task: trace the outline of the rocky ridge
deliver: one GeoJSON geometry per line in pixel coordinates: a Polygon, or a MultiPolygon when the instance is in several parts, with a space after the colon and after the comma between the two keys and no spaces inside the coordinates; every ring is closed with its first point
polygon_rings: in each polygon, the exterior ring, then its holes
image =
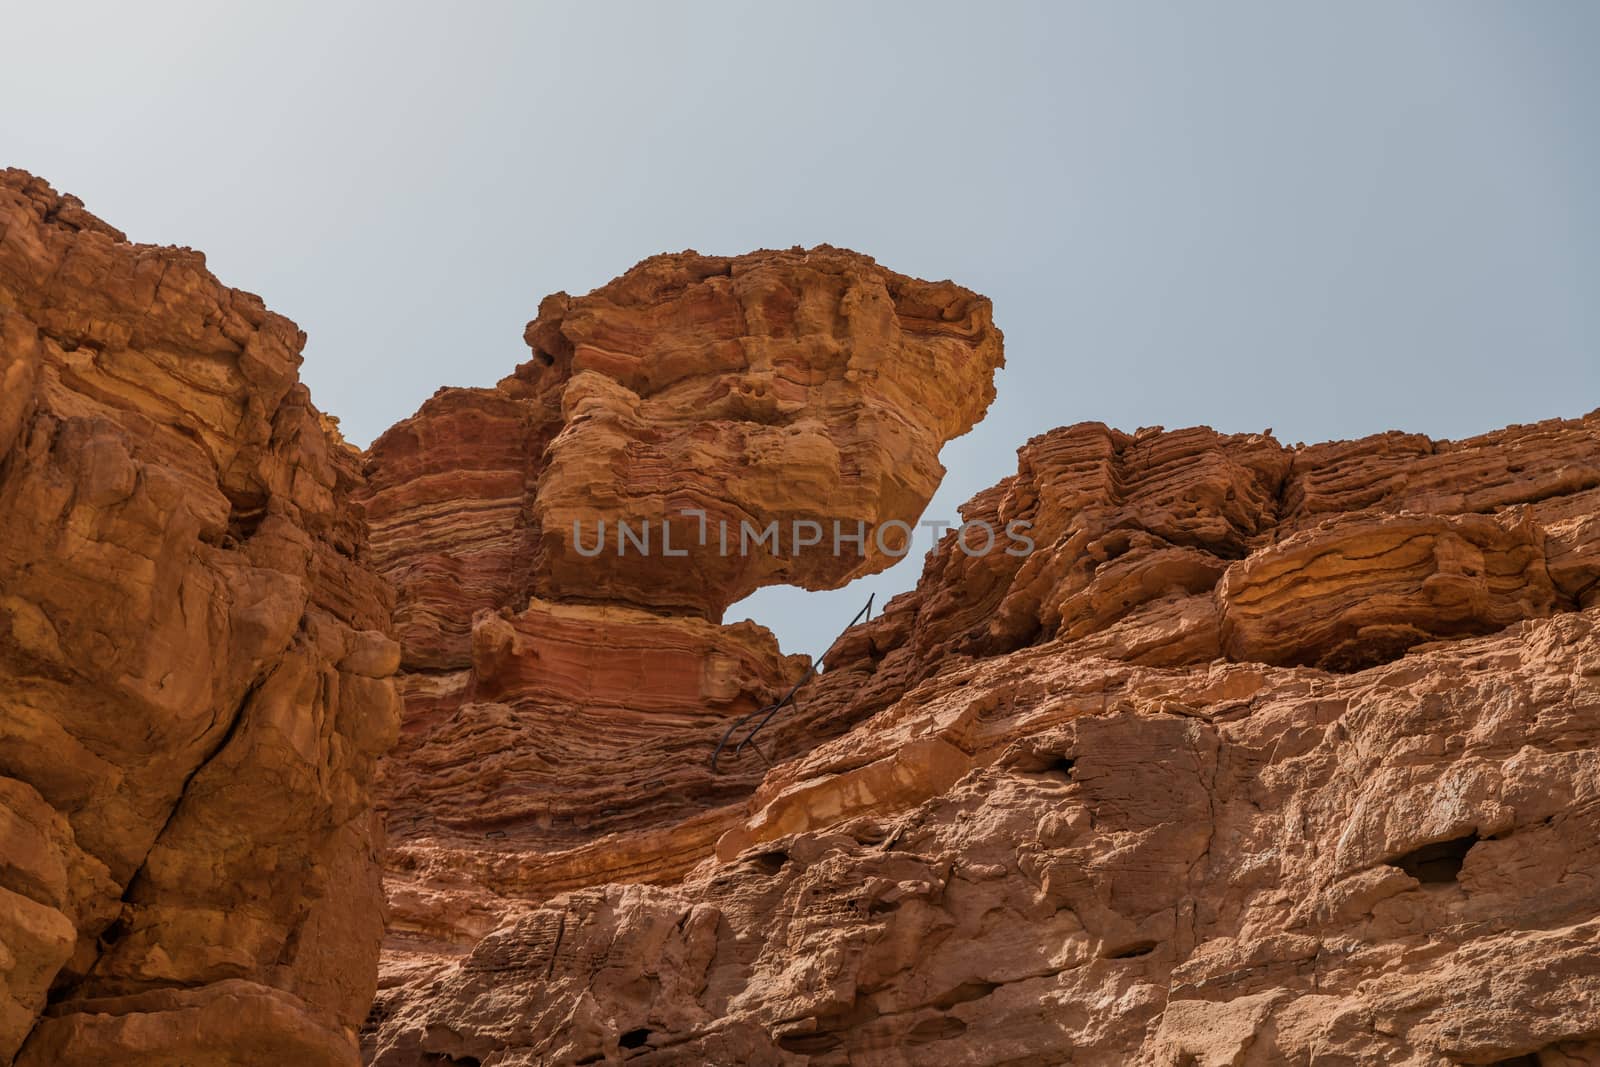
{"type": "MultiPolygon", "coordinates": [[[[1032,554],[968,554],[951,533],[930,556],[918,587],[848,634],[799,702],[715,776],[705,762],[733,714],[772,698],[794,669],[773,671],[736,706],[701,695],[658,721],[673,672],[578,653],[581,614],[595,630],[621,608],[597,607],[597,589],[617,588],[628,620],[663,636],[706,605],[634,598],[602,568],[589,591],[563,584],[496,536],[470,542],[532,590],[524,612],[430,586],[420,647],[436,650],[452,627],[471,655],[406,674],[407,731],[385,770],[392,922],[366,1048],[373,1064],[468,1063],[1600,1063],[1600,807],[1600,641],[1600,412],[1448,442],[1402,433],[1290,448],[1268,436],[1073,425],[1028,442],[1014,474],[964,507],[967,521],[1031,523],[1032,554]],[[517,686],[479,689],[480,677],[510,675],[517,686]]],[[[627,464],[586,468],[581,493],[613,519],[640,499],[627,464]]],[[[529,528],[554,467],[523,480],[505,528],[529,528]]],[[[452,420],[500,410],[500,396],[448,394],[452,420]]],[[[410,551],[410,519],[374,531],[392,560],[410,551]]],[[[439,432],[437,455],[468,456],[472,445],[439,432]]],[[[451,545],[442,517],[424,542],[451,545]]],[[[666,588],[678,560],[654,560],[666,588]]]]}
{"type": "Polygon", "coordinates": [[[4,171],[0,199],[0,1064],[355,1064],[389,1064],[1591,1064],[1600,1051],[1600,412],[1447,442],[1405,433],[1287,448],[1268,435],[1069,426],[1026,443],[1014,474],[966,504],[966,519],[1028,526],[1036,551],[968,553],[952,533],[929,556],[919,586],[849,633],[755,747],[707,760],[729,722],[775,700],[808,670],[759,626],[719,622],[726,606],[763,583],[833,588],[889,562],[871,538],[853,558],[812,547],[678,555],[584,548],[603,523],[651,521],[656,537],[703,551],[702,527],[876,527],[917,518],[940,478],[939,446],[983,416],[1002,349],[986,300],[949,282],[918,282],[843,249],[654,257],[586,297],[550,296],[526,331],[532,358],[492,389],[446,389],[359,456],[297,383],[301,331],[208,273],[198,252],[138,245],[35,178],[4,171]]]}

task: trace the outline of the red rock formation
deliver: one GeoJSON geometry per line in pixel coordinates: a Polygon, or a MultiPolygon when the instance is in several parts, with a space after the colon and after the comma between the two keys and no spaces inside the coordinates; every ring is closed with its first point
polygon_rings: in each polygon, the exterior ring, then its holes
{"type": "MultiPolygon", "coordinates": [[[[783,582],[828,589],[891,564],[872,533],[891,521],[915,521],[943,475],[937,452],[947,440],[972,428],[993,398],[992,376],[1003,356],[987,300],[947,282],[929,283],[892,273],[863,256],[825,247],[727,258],[684,254],[653,257],[587,297],[548,296],[525,333],[534,357],[492,389],[445,389],[372,445],[369,467],[375,560],[400,592],[397,619],[408,664],[429,668],[466,666],[471,618],[480,608],[521,607],[528,598],[626,605],[719,621],[725,608],[762,585],[783,582]],[[831,551],[835,521],[842,539],[868,531],[862,550],[831,551]],[[661,565],[668,552],[688,554],[668,568],[661,565]]],[[[892,526],[881,540],[890,551],[904,551],[892,526]]]]}
{"type": "Polygon", "coordinates": [[[676,877],[704,855],[721,823],[695,833],[701,811],[748,793],[750,777],[717,780],[706,767],[704,738],[724,728],[730,718],[769,703],[804,669],[802,657],[782,658],[770,633],[749,623],[720,627],[702,620],[662,617],[635,609],[532,602],[522,614],[485,614],[474,629],[473,668],[446,674],[406,674],[403,682],[407,716],[400,743],[385,764],[382,794],[390,829],[391,939],[461,936],[468,945],[483,933],[472,918],[458,931],[455,917],[439,915],[432,884],[460,885],[466,871],[485,893],[536,897],[602,880],[676,877]]]}
{"type": "Polygon", "coordinates": [[[942,476],[937,450],[983,414],[1002,353],[986,300],[948,283],[927,283],[897,275],[854,253],[825,248],[724,258],[681,255],[652,258],[588,297],[550,296],[525,334],[534,357],[492,390],[444,390],[375,443],[369,454],[374,559],[399,592],[396,618],[405,653],[406,729],[384,772],[383,803],[389,817],[390,980],[422,984],[501,921],[508,906],[607,880],[675,880],[707,854],[759,777],[754,766],[714,775],[706,757],[729,722],[777,699],[806,669],[759,627],[716,625],[727,604],[771,580],[829,587],[893,563],[898,536],[874,537],[880,524],[915,521],[942,476]],[[834,521],[866,542],[836,555],[831,545],[834,521]],[[824,543],[794,550],[795,527],[824,543]],[[776,523],[777,541],[740,542],[776,523]],[[636,537],[619,549],[619,521],[636,537]],[[605,529],[606,551],[590,551],[605,529]]]}
{"type": "MultiPolygon", "coordinates": [[[[1015,474],[969,502],[963,515],[996,531],[1024,523],[1034,552],[972,551],[952,532],[929,558],[919,587],[847,635],[799,703],[715,775],[705,763],[728,722],[777,698],[806,668],[758,626],[717,624],[726,604],[767,581],[833,587],[888,560],[794,551],[584,554],[572,533],[622,519],[854,526],[916,519],[938,479],[937,449],[983,413],[1001,346],[981,296],[901,277],[843,250],[655,258],[585,298],[550,297],[526,333],[535,357],[492,390],[445,390],[373,446],[366,489],[354,456],[295,380],[302,337],[292,324],[211,278],[195,252],[138,246],[32,178],[9,171],[0,194],[0,1064],[353,1064],[381,935],[367,781],[399,725],[393,675],[403,660],[404,733],[381,773],[391,933],[365,1038],[372,1063],[941,1064],[1600,1063],[1600,411],[1449,443],[1400,434],[1288,450],[1268,436],[1070,426],[1027,443],[1015,474]],[[385,637],[390,595],[368,566],[357,496],[371,508],[374,564],[395,584],[403,648],[385,637]]],[[[673,543],[705,549],[681,522],[673,543]]]]}
{"type": "MultiPolygon", "coordinates": [[[[970,556],[947,534],[916,589],[849,634],[799,706],[765,734],[771,770],[750,754],[732,761],[733,781],[762,776],[749,800],[680,822],[676,841],[704,857],[677,885],[636,885],[569,862],[559,883],[527,874],[553,857],[512,850],[406,884],[414,924],[453,928],[427,949],[387,957],[371,1037],[372,1062],[717,1063],[1600,1063],[1600,810],[1600,556],[1600,412],[1452,443],[1398,435],[1287,450],[1267,436],[1075,426],[1037,438],[1020,451],[1018,472],[962,510],[968,520],[1031,522],[1036,552],[970,556]]],[[[607,800],[614,821],[645,817],[621,783],[607,800]]],[[[687,726],[670,760],[716,738],[687,726]]],[[[418,872],[426,841],[404,853],[418,872]]]]}
{"type": "Polygon", "coordinates": [[[359,560],[365,531],[349,499],[360,480],[357,458],[296,382],[303,333],[252,295],[221,286],[195,251],[136,245],[42,182],[14,169],[0,173],[0,1064],[353,1064],[356,1033],[371,996],[381,921],[367,790],[375,756],[392,743],[399,711],[391,680],[399,650],[387,636],[389,592],[359,560]]]}
{"type": "Polygon", "coordinates": [[[549,445],[531,512],[538,529],[535,584],[545,596],[602,599],[720,619],[723,609],[761,586],[781,582],[822,590],[889,565],[900,541],[868,536],[859,551],[833,552],[834,527],[851,535],[918,518],[944,474],[937,455],[944,442],[972,428],[994,398],[992,375],[1002,359],[987,300],[948,282],[928,283],[889,272],[861,255],[825,248],[727,258],[687,255],[649,259],[608,286],[577,300],[549,299],[526,333],[536,358],[513,379],[539,389],[556,370],[568,376],[561,398],[564,427],[549,445]],[[723,529],[742,546],[775,522],[781,551],[691,551],[682,566],[662,567],[662,552],[584,555],[574,529],[595,537],[601,521],[665,521],[682,550],[721,540],[723,529]],[[682,517],[686,510],[704,511],[704,521],[682,517]]]}

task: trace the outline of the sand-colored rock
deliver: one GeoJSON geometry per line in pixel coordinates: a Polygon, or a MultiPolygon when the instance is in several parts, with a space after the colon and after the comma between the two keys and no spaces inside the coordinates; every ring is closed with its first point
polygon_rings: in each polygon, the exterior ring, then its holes
{"type": "Polygon", "coordinates": [[[381,922],[367,783],[398,725],[387,590],[361,560],[365,529],[352,502],[360,463],[296,381],[304,334],[253,296],[219,284],[196,251],[131,244],[75,201],[18,170],[0,174],[0,932],[0,1064],[353,1063],[355,1028],[366,1012],[381,922]]]}
{"type": "Polygon", "coordinates": [[[1542,532],[1524,506],[1491,515],[1391,515],[1332,520],[1292,536],[1230,567],[1218,587],[1224,650],[1230,658],[1284,664],[1309,664],[1347,671],[1391,659],[1408,647],[1433,638],[1492,632],[1519,620],[1549,615],[1560,598],[1548,575],[1542,532]]]}
{"type": "Polygon", "coordinates": [[[1522,1055],[1595,1054],[1600,937],[1593,886],[1600,870],[1594,677],[1581,673],[1600,624],[1594,611],[1522,624],[1501,635],[1451,643],[1355,674],[1241,664],[1158,670],[1076,655],[1072,646],[1028,649],[941,673],[900,704],[788,769],[796,783],[761,805],[753,825],[810,788],[811,827],[787,826],[728,860],[710,859],[677,887],[596,886],[508,916],[459,963],[441,970],[426,1001],[379,993],[387,1029],[376,1063],[416,1063],[421,1050],[490,1062],[815,1063],[1491,1063],[1522,1055]],[[970,767],[954,784],[864,779],[862,773],[932,735],[961,752],[970,767]],[[1408,874],[1409,855],[1436,842],[1461,842],[1460,863],[1408,874]]]}
{"type": "Polygon", "coordinates": [[[738,717],[774,700],[804,671],[804,657],[782,657],[770,633],[749,623],[723,627],[695,618],[669,618],[630,608],[533,602],[524,612],[484,614],[473,628],[473,668],[458,673],[404,675],[406,723],[399,743],[384,764],[380,792],[390,831],[390,938],[470,943],[483,933],[471,915],[462,922],[439,914],[435,883],[459,888],[469,873],[480,894],[538,897],[600,880],[677,878],[700,859],[721,825],[695,832],[696,815],[748,793],[750,775],[727,780],[709,772],[703,739],[738,717]]]}

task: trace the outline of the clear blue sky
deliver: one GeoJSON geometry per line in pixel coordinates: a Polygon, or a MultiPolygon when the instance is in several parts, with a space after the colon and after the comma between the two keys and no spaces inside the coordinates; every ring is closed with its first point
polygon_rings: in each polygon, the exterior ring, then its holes
{"type": "MultiPolygon", "coordinates": [[[[958,502],[1014,469],[1014,449],[1033,433],[1088,418],[1123,426],[1200,424],[1308,441],[1402,428],[1450,437],[1600,406],[1600,4],[1582,2],[934,4],[793,2],[789,4],[30,4],[7,12],[0,78],[0,159],[42,175],[139,240],[201,247],[225,282],[258,292],[310,332],[304,379],[357,443],[365,443],[443,384],[488,385],[525,357],[520,330],[547,291],[586,292],[651,253],[690,247],[716,253],[824,242],[860,249],[903,273],[957,280],[992,297],[1009,356],[988,421],[944,450],[950,473],[928,516],[953,517],[958,502]]],[[[909,587],[921,565],[919,559],[832,595],[765,589],[739,609],[776,629],[790,650],[813,650],[866,596],[909,587]]]]}

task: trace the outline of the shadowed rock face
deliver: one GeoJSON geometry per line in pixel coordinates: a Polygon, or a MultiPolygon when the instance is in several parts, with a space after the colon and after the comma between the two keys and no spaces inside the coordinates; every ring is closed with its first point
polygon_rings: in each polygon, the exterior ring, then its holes
{"type": "MultiPolygon", "coordinates": [[[[1600,1062],[1600,845],[1600,525],[1600,413],[1444,443],[1402,434],[1287,449],[1268,436],[1070,426],[1027,443],[1015,474],[967,503],[966,519],[1031,522],[1033,554],[967,556],[951,534],[929,558],[919,587],[849,634],[798,707],[764,734],[770,770],[752,753],[730,760],[725,802],[688,814],[634,801],[634,782],[676,773],[709,752],[721,730],[684,723],[668,745],[640,749],[573,809],[574,828],[556,847],[442,832],[412,835],[391,852],[390,891],[409,934],[390,942],[367,1044],[371,1063],[997,1063],[1172,1064],[1600,1062]],[[581,809],[604,819],[585,844],[581,809]]],[[[459,768],[505,764],[461,749],[459,768]]]]}
{"type": "Polygon", "coordinates": [[[376,755],[391,745],[399,722],[387,589],[360,561],[365,531],[350,498],[360,479],[357,458],[296,382],[303,334],[251,295],[221,286],[195,251],[137,245],[28,174],[0,173],[0,1063],[45,1064],[354,1064],[354,1033],[368,1005],[382,920],[367,790],[376,755]]]}

